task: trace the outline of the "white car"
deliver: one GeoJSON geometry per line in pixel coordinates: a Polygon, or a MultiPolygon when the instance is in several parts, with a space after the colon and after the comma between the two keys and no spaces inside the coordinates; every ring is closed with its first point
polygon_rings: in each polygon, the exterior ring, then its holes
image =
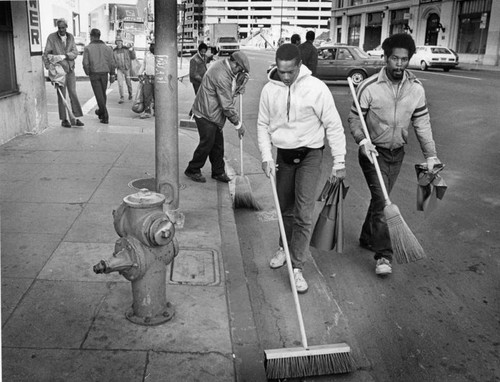
{"type": "Polygon", "coordinates": [[[409,67],[414,67],[419,68],[424,71],[430,68],[442,68],[446,72],[458,65],[458,56],[449,49],[441,46],[427,46],[416,46],[416,53],[412,57],[409,64],[409,67]]]}
{"type": "Polygon", "coordinates": [[[376,58],[383,58],[384,54],[384,52],[381,46],[381,44],[373,49],[366,52],[369,56],[376,58]]]}

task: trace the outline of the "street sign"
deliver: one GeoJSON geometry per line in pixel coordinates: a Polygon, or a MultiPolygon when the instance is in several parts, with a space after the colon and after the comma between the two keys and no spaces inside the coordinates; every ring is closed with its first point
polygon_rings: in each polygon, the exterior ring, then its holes
{"type": "Polygon", "coordinates": [[[487,13],[483,13],[481,17],[480,25],[480,29],[484,29],[486,28],[487,18],[488,14],[487,13]]]}

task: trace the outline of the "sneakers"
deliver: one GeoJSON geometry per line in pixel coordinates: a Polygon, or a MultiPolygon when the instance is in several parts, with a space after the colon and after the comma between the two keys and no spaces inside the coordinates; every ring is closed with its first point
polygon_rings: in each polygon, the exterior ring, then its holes
{"type": "Polygon", "coordinates": [[[148,112],[144,112],[142,113],[141,113],[139,117],[141,118],[139,119],[144,119],[151,118],[151,114],[148,112]]]}
{"type": "Polygon", "coordinates": [[[122,96],[118,102],[119,104],[123,104],[124,103],[124,99],[122,96]]]}
{"type": "Polygon", "coordinates": [[[183,173],[192,180],[196,182],[204,183],[206,182],[206,178],[200,173],[194,173],[188,172],[187,170],[183,173]]]}
{"type": "Polygon", "coordinates": [[[392,273],[392,266],[390,261],[386,258],[383,257],[378,259],[376,265],[375,272],[377,275],[384,276],[392,273]]]}
{"type": "Polygon", "coordinates": [[[71,128],[71,125],[69,121],[68,120],[64,120],[61,122],[61,126],[67,128],[71,128]]]}
{"type": "Polygon", "coordinates": [[[284,251],[282,247],[280,247],[273,258],[272,258],[270,262],[270,266],[272,269],[276,269],[282,267],[286,262],[286,256],[284,251]]]}
{"type": "Polygon", "coordinates": [[[298,293],[303,293],[307,292],[308,288],[308,285],[302,274],[302,270],[297,268],[293,268],[296,289],[298,293]]]}
{"type": "Polygon", "coordinates": [[[228,177],[226,173],[221,173],[223,174],[216,175],[212,175],[212,178],[220,182],[229,183],[231,179],[228,177]]]}
{"type": "Polygon", "coordinates": [[[78,119],[76,119],[74,124],[72,125],[79,127],[83,127],[84,125],[85,124],[78,119]]]}

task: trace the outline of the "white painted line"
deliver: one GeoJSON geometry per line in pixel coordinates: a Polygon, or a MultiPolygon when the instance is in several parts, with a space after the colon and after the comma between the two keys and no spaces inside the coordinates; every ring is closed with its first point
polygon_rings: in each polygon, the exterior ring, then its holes
{"type": "MultiPolygon", "coordinates": [[[[93,109],[96,105],[97,104],[95,96],[91,98],[83,105],[82,110],[83,114],[85,115],[89,113],[89,111],[93,109]]],[[[106,93],[107,95],[114,90],[112,89],[108,89],[106,93]]]]}
{"type": "MultiPolygon", "coordinates": [[[[430,72],[426,71],[425,73],[427,74],[431,74],[443,76],[452,77],[469,79],[481,81],[483,79],[472,77],[464,76],[448,74],[444,73],[430,72]]],[[[421,79],[420,77],[419,79],[421,79]]]]}

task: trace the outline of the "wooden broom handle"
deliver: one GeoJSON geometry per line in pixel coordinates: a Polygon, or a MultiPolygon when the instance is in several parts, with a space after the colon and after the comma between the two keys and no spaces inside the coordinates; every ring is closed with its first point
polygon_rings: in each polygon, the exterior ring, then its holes
{"type": "Polygon", "coordinates": [[[302,344],[305,349],[308,349],[308,347],[303,318],[299,301],[298,297],[298,293],[295,284],[292,265],[285,230],[277,193],[275,180],[273,175],[271,172],[270,178],[276,210],[278,218],[279,226],[286,258],[287,267],[293,296],[294,300],[299,323],[299,326],[302,340],[302,344]]]}
{"type": "MultiPolygon", "coordinates": [[[[353,99],[356,107],[365,136],[368,142],[372,143],[370,137],[362,112],[356,93],[352,79],[349,77],[347,78],[353,99]]],[[[371,157],[376,170],[380,185],[385,199],[386,205],[390,205],[391,204],[387,190],[381,172],[378,162],[377,157],[374,152],[370,152],[371,157]]]]}
{"type": "MultiPolygon", "coordinates": [[[[243,165],[243,137],[240,137],[240,175],[243,176],[244,176],[243,165]]],[[[243,105],[242,94],[239,94],[239,107],[240,117],[240,121],[242,124],[243,110],[243,105]]]]}

